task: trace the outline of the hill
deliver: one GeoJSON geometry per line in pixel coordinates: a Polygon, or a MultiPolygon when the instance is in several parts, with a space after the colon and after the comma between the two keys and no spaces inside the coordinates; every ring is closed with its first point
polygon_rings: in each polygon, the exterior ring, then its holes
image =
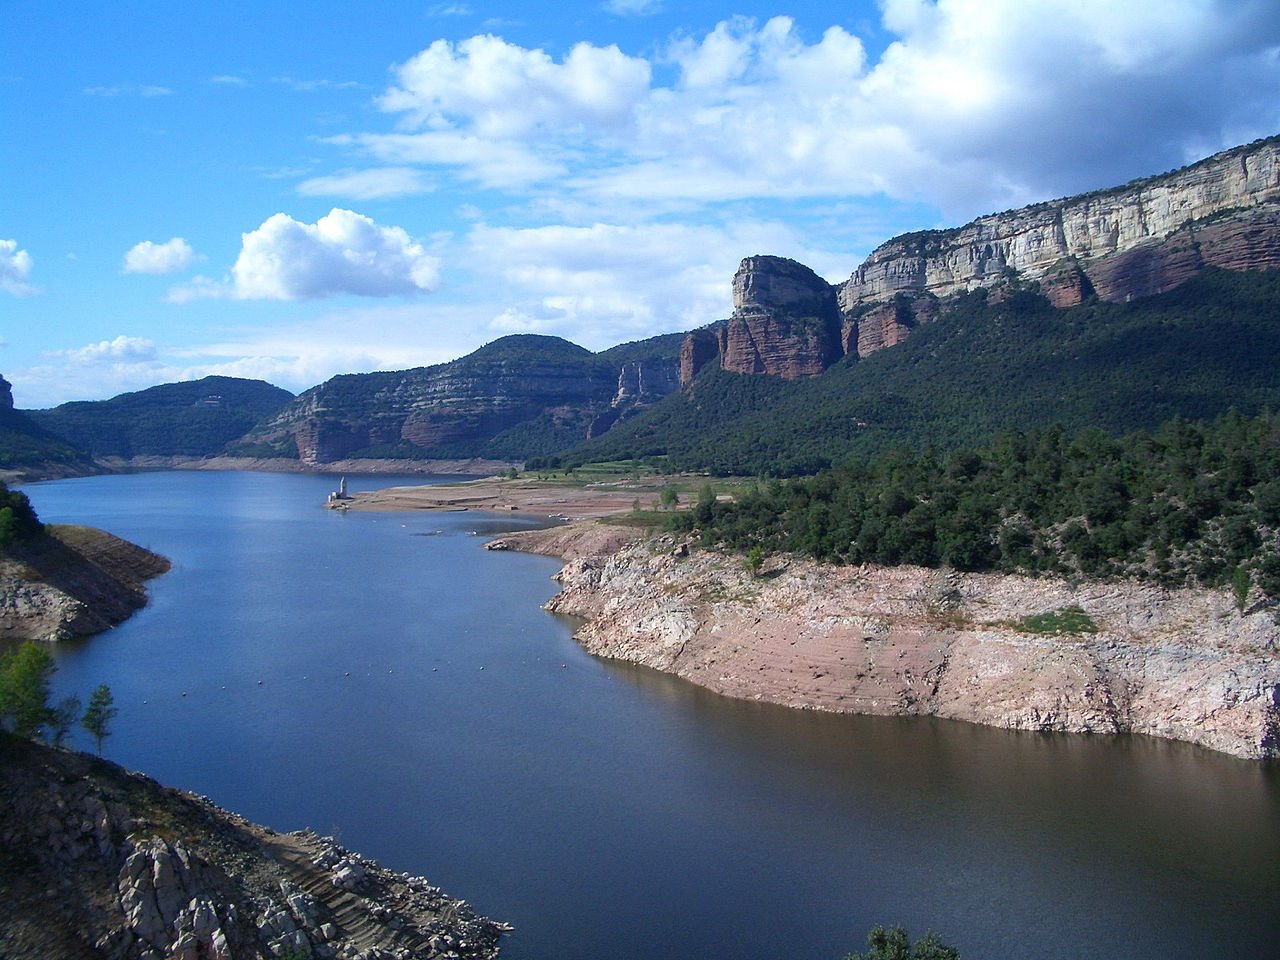
{"type": "Polygon", "coordinates": [[[49,410],[29,411],[26,415],[44,430],[94,457],[181,456],[200,457],[221,453],[226,444],[242,436],[265,417],[272,415],[293,398],[293,394],[263,381],[214,376],[199,380],[165,384],[99,401],[78,401],[63,404],[49,410]]]}
{"type": "Polygon", "coordinates": [[[92,464],[84,453],[42,427],[29,416],[14,409],[11,387],[8,381],[0,376],[0,471],[10,471],[14,474],[39,477],[92,471],[92,464]]]}
{"type": "Polygon", "coordinates": [[[401,371],[342,375],[306,391],[235,445],[230,452],[251,456],[297,457],[307,462],[322,463],[350,457],[426,459],[468,458],[519,459],[563,449],[639,411],[678,388],[678,356],[682,333],[621,345],[598,355],[558,337],[515,335],[501,338],[456,361],[401,371]]]}

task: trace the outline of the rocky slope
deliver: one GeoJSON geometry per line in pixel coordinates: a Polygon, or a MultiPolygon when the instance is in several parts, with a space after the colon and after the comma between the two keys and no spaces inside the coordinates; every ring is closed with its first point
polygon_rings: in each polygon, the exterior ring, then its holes
{"type": "Polygon", "coordinates": [[[1072,307],[1095,295],[1110,302],[1121,302],[1169,291],[1212,266],[1235,271],[1280,268],[1280,136],[1222,152],[1188,167],[1114,188],[983,217],[959,228],[918,232],[893,238],[875,250],[846,282],[833,287],[796,262],[766,255],[744,258],[733,280],[734,315],[688,335],[681,351],[681,381],[688,384],[705,365],[718,359],[724,369],[739,373],[768,373],[790,378],[817,376],[844,356],[864,356],[900,342],[946,307],[947,298],[975,289],[1034,284],[1056,307],[1072,307]]]}
{"type": "Polygon", "coordinates": [[[552,552],[571,558],[558,577],[563,589],[547,608],[586,619],[574,636],[588,651],[673,673],[723,695],[836,712],[937,716],[1017,729],[1145,734],[1186,741],[1250,759],[1280,756],[1280,632],[1272,610],[1239,611],[1226,591],[1170,590],[1133,582],[1072,584],[1058,580],[960,573],[916,568],[833,567],[795,559],[770,561],[757,579],[738,558],[692,548],[669,538],[634,542],[620,549],[585,532],[579,540],[561,529],[502,538],[508,548],[552,552]],[[1077,606],[1093,620],[1097,631],[1050,635],[1035,632],[1025,619],[1077,606]]]}
{"type": "Polygon", "coordinates": [[[163,787],[146,778],[89,756],[45,747],[0,733],[0,940],[0,956],[14,960],[84,957],[111,960],[245,960],[276,957],[388,960],[415,957],[494,957],[502,926],[477,916],[466,903],[447,897],[422,878],[394,873],[309,831],[281,835],[215,807],[208,800],[163,787]]]}
{"type": "Polygon", "coordinates": [[[98,529],[54,524],[44,535],[0,549],[0,640],[60,640],[99,632],[119,623],[146,604],[147,598],[144,582],[169,570],[169,560],[98,529]]]}
{"type": "Polygon", "coordinates": [[[461,359],[439,365],[396,372],[339,376],[302,394],[277,415],[248,434],[232,451],[245,456],[287,455],[312,463],[324,463],[353,456],[523,459],[530,454],[551,452],[604,430],[618,420],[678,388],[677,344],[668,338],[655,338],[649,351],[642,345],[626,345],[599,355],[554,337],[522,335],[502,338],[461,359]]]}

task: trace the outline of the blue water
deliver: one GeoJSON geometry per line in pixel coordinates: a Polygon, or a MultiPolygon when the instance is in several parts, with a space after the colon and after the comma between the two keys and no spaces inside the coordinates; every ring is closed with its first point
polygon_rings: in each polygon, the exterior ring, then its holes
{"type": "MultiPolygon", "coordinates": [[[[170,557],[174,570],[151,584],[151,605],[114,631],[58,647],[57,697],[109,683],[120,710],[105,755],[283,831],[311,826],[397,869],[426,876],[489,915],[516,924],[502,951],[515,960],[796,960],[833,960],[861,947],[872,924],[903,923],[915,934],[930,928],[974,958],[1272,958],[1280,949],[1280,769],[1146,738],[1095,738],[1017,733],[942,721],[825,716],[730,701],[652,671],[593,660],[572,643],[570,625],[542,611],[559,564],[547,558],[481,550],[482,535],[502,532],[512,521],[478,513],[340,514],[322,509],[334,478],[228,472],[139,474],[60,481],[24,487],[43,519],[97,525],[170,557]]],[[[387,486],[396,478],[356,478],[353,489],[387,486]]]]}

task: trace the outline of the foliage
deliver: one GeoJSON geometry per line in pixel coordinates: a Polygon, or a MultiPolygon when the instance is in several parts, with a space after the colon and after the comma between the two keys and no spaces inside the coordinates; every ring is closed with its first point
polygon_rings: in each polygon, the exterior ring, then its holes
{"type": "Polygon", "coordinates": [[[912,944],[905,929],[900,926],[887,928],[877,925],[868,934],[868,952],[849,954],[844,960],[961,960],[958,950],[943,943],[937,935],[930,932],[912,944]]]}
{"type": "Polygon", "coordinates": [[[1153,433],[1139,432],[1115,439],[1092,427],[1071,436],[1058,426],[1030,432],[1007,430],[990,446],[944,454],[932,448],[893,451],[866,465],[853,464],[788,482],[776,481],[740,493],[734,502],[710,501],[671,519],[677,530],[700,529],[705,544],[803,553],[829,562],[895,564],[1095,577],[1130,576],[1171,584],[1242,585],[1245,577],[1269,596],[1280,596],[1280,419],[1270,414],[1249,418],[1233,412],[1207,424],[1174,419],[1153,433]]]}
{"type": "Polygon", "coordinates": [[[1087,612],[1077,606],[1070,606],[1022,618],[1016,626],[1021,632],[1054,635],[1088,633],[1097,633],[1097,625],[1087,612]]]}
{"type": "Polygon", "coordinates": [[[272,415],[293,398],[291,393],[262,381],[212,376],[196,381],[165,384],[101,401],[81,401],[66,403],[47,411],[31,411],[28,415],[45,429],[95,457],[172,456],[204,456],[222,452],[226,445],[247,433],[263,418],[272,415]]]}
{"type": "Polygon", "coordinates": [[[88,706],[81,720],[81,726],[94,738],[98,754],[102,752],[102,741],[109,735],[111,722],[119,712],[115,705],[112,694],[107,684],[100,684],[91,694],[88,706]]]}
{"type": "Polygon", "coordinates": [[[565,464],[632,457],[665,457],[670,471],[705,470],[718,474],[799,476],[848,461],[865,462],[896,447],[933,445],[942,451],[984,443],[1004,429],[1036,430],[1057,422],[1070,432],[1094,425],[1110,433],[1153,429],[1170,418],[1209,419],[1233,407],[1249,415],[1280,407],[1280,383],[1274,375],[1274,359],[1280,352],[1280,271],[1238,273],[1209,270],[1171,292],[1122,304],[1095,301],[1060,310],[1032,292],[1017,293],[1000,303],[990,303],[985,290],[950,299],[938,319],[919,327],[905,342],[862,359],[846,358],[815,379],[792,381],[761,375],[738,375],[709,366],[690,386],[601,436],[560,454],[565,464]]]}
{"type": "Polygon", "coordinates": [[[39,425],[27,414],[16,410],[0,407],[0,468],[16,468],[49,465],[83,466],[87,464],[87,458],[84,453],[39,425]]]}
{"type": "Polygon", "coordinates": [[[57,668],[51,655],[41,644],[29,641],[21,645],[17,651],[0,655],[0,728],[27,739],[34,737],[46,727],[56,724],[59,719],[54,709],[49,707],[50,679],[57,668]]]}
{"type": "Polygon", "coordinates": [[[10,491],[4,483],[0,482],[0,547],[31,538],[42,532],[43,527],[25,494],[15,491],[10,491]]]}

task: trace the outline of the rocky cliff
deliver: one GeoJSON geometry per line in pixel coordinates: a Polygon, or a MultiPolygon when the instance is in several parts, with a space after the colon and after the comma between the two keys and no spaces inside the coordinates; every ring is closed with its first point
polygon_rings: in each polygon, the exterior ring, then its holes
{"type": "Polygon", "coordinates": [[[144,582],[169,570],[167,559],[98,529],[54,524],[41,536],[0,549],[0,640],[36,640],[53,641],[97,633],[123,621],[148,602],[144,582]]]}
{"type": "Polygon", "coordinates": [[[532,454],[552,452],[607,426],[677,388],[678,361],[673,351],[646,354],[641,345],[628,345],[629,357],[618,360],[612,351],[598,355],[558,338],[524,335],[502,338],[459,360],[434,366],[395,372],[339,376],[302,394],[281,412],[247,435],[233,451],[249,455],[290,454],[310,463],[325,463],[353,456],[398,457],[447,457],[468,456],[522,459],[532,454]]]}
{"type": "Polygon", "coordinates": [[[875,250],[840,288],[840,304],[846,312],[862,302],[887,300],[900,291],[926,292],[942,297],[995,284],[1010,276],[1035,281],[1080,271],[1094,292],[1108,301],[1121,301],[1169,290],[1209,265],[1232,269],[1272,269],[1280,265],[1280,138],[1271,138],[1214,155],[1191,166],[1115,188],[983,217],[957,229],[926,231],[894,238],[875,250]]]}
{"type": "Polygon", "coordinates": [[[875,250],[845,283],[833,288],[799,264],[776,257],[755,256],[744,260],[733,280],[734,315],[688,336],[682,355],[681,380],[686,383],[717,356],[725,369],[741,373],[770,373],[792,378],[818,375],[843,356],[864,356],[900,341],[946,308],[947,297],[981,288],[1035,284],[1056,307],[1071,307],[1094,295],[1115,303],[1169,291],[1211,266],[1231,270],[1263,270],[1280,268],[1280,136],[1216,154],[1188,167],[1118,187],[983,217],[956,229],[923,231],[893,238],[875,250]]]}
{"type": "Polygon", "coordinates": [[[833,567],[796,559],[773,559],[756,578],[735,558],[662,538],[596,553],[594,539],[574,540],[561,530],[504,537],[506,546],[571,556],[558,578],[563,588],[547,609],[585,619],[574,636],[588,651],[672,673],[727,696],[837,712],[936,716],[1024,730],[1144,734],[1187,741],[1247,758],[1280,757],[1280,630],[1271,609],[1240,611],[1226,591],[1170,590],[1135,582],[1071,584],[1060,580],[960,573],[919,568],[833,567]],[[1075,633],[1044,633],[1029,617],[1079,608],[1093,625],[1075,633]]]}
{"type": "Polygon", "coordinates": [[[284,956],[341,960],[388,960],[411,957],[494,957],[502,926],[477,916],[466,903],[447,897],[422,878],[398,874],[309,831],[281,835],[213,806],[208,800],[163,787],[142,776],[89,756],[45,747],[0,732],[0,938],[0,956],[14,960],[47,960],[54,957],[108,960],[252,960],[284,956]]]}

